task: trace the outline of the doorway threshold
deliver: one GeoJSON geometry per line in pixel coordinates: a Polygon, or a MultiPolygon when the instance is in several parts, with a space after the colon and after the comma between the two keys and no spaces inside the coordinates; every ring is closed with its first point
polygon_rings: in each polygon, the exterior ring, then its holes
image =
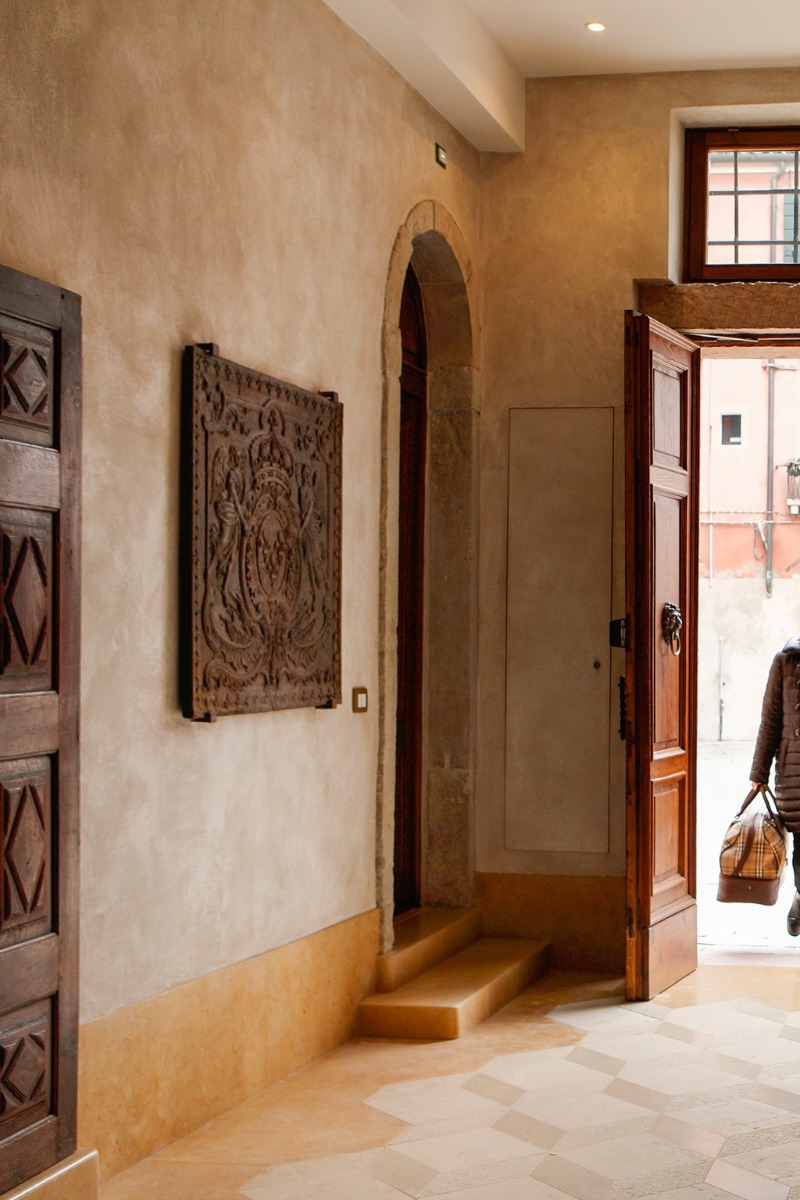
{"type": "Polygon", "coordinates": [[[800,967],[800,944],[796,951],[780,947],[748,946],[735,946],[698,945],[698,965],[709,966],[775,967],[792,968],[800,967]]]}

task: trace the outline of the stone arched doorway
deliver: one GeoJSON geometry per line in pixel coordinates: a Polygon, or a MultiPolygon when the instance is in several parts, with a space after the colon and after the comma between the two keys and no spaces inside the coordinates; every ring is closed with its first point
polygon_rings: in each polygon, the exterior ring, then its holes
{"type": "Polygon", "coordinates": [[[407,267],[411,262],[422,291],[428,346],[428,434],[426,495],[421,860],[421,903],[456,908],[471,903],[474,850],[475,723],[477,656],[478,476],[480,393],[477,309],[470,261],[462,235],[449,213],[437,202],[417,204],[398,233],[390,260],[384,306],[380,622],[380,736],[378,777],[377,894],[382,916],[383,950],[392,946],[394,801],[395,789],[398,541],[399,486],[398,481],[401,355],[400,308],[407,267]]]}

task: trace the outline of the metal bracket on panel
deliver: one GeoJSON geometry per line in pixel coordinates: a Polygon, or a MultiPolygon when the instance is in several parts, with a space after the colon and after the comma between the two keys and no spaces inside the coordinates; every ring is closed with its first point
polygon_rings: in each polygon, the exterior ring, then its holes
{"type": "Polygon", "coordinates": [[[627,649],[627,624],[628,620],[627,616],[620,619],[610,621],[610,646],[616,648],[627,649]]]}

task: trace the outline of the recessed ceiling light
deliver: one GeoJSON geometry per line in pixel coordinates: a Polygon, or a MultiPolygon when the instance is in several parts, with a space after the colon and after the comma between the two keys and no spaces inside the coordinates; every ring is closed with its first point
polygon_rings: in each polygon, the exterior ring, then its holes
{"type": "Polygon", "coordinates": [[[598,21],[591,21],[586,23],[585,27],[589,30],[593,32],[600,32],[605,30],[605,25],[598,21]]]}

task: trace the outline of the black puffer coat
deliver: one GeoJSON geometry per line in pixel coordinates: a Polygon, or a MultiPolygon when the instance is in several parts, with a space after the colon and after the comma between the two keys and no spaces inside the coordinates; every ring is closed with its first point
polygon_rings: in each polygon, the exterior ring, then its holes
{"type": "Polygon", "coordinates": [[[775,657],[770,670],[763,702],[761,719],[750,776],[754,782],[768,783],[772,758],[776,758],[775,792],[778,809],[788,830],[793,833],[800,833],[800,635],[788,642],[775,657]]]}

